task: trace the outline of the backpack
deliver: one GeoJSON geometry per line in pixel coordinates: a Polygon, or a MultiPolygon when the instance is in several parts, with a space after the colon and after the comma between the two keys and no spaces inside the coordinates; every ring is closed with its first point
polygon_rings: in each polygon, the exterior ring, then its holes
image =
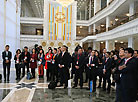
{"type": "Polygon", "coordinates": [[[55,89],[57,85],[56,82],[52,81],[51,81],[48,86],[49,89],[55,89]]]}
{"type": "Polygon", "coordinates": [[[27,75],[26,79],[29,80],[33,77],[32,76],[30,72],[28,72],[27,75]]]}

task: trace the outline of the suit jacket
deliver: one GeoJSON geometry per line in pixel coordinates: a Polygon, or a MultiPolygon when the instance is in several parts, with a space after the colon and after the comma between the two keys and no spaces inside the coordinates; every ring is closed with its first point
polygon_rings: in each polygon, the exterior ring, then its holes
{"type": "MultiPolygon", "coordinates": [[[[26,57],[27,55],[27,60],[26,58],[27,63],[30,63],[30,53],[28,51],[26,57]]],[[[21,54],[22,58],[22,62],[24,62],[25,54],[25,52],[22,52],[21,54]]]]}
{"type": "Polygon", "coordinates": [[[109,57],[107,61],[106,62],[106,57],[103,61],[103,65],[106,70],[106,73],[111,73],[112,63],[112,59],[110,58],[109,57]]]}
{"type": "Polygon", "coordinates": [[[57,62],[58,58],[58,57],[57,53],[55,56],[53,53],[52,60],[52,66],[57,68],[58,66],[58,60],[57,62]]]}
{"type": "Polygon", "coordinates": [[[122,71],[121,69],[121,75],[122,73],[121,78],[121,84],[122,88],[128,89],[129,88],[136,88],[137,86],[137,66],[136,59],[135,58],[131,58],[126,64],[126,69],[125,67],[122,71]]]}
{"type": "Polygon", "coordinates": [[[58,64],[63,65],[64,65],[64,68],[69,68],[70,66],[71,61],[71,57],[69,53],[67,52],[66,51],[62,57],[62,53],[61,52],[58,59],[58,61],[59,59],[58,64]]]}
{"type": "MultiPolygon", "coordinates": [[[[19,58],[19,63],[22,61],[22,57],[20,53],[19,58]]],[[[16,54],[14,57],[15,62],[16,64],[17,58],[16,54]]]]}
{"type": "Polygon", "coordinates": [[[6,56],[10,62],[11,64],[12,54],[9,50],[8,53],[8,55],[6,55],[6,51],[4,51],[3,53],[2,51],[2,55],[3,63],[7,62],[6,61],[6,56]]]}
{"type": "MultiPolygon", "coordinates": [[[[98,60],[98,59],[95,55],[91,64],[95,64],[96,65],[91,67],[92,66],[90,66],[93,70],[94,69],[98,68],[98,63],[99,65],[98,60]]],[[[86,64],[89,64],[89,62],[91,59],[90,58],[91,56],[87,58],[86,64]]]]}
{"type": "Polygon", "coordinates": [[[103,62],[105,58],[105,56],[103,56],[103,53],[99,55],[100,62],[103,63],[103,62]]]}
{"type": "Polygon", "coordinates": [[[78,55],[75,56],[74,63],[75,66],[79,66],[79,70],[83,71],[84,70],[85,60],[85,55],[84,54],[80,55],[76,54],[78,55]],[[78,58],[79,55],[79,60],[78,58]],[[78,60],[78,64],[77,62],[78,60]]]}

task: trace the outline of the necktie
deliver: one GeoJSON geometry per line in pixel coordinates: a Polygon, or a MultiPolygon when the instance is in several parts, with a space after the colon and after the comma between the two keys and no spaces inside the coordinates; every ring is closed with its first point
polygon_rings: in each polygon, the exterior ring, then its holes
{"type": "Polygon", "coordinates": [[[93,58],[91,57],[90,65],[91,63],[92,65],[93,58]]]}

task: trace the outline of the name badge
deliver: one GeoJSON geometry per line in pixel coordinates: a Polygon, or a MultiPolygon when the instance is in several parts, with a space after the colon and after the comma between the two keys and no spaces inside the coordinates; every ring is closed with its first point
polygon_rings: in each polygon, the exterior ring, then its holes
{"type": "Polygon", "coordinates": [[[38,65],[41,65],[41,61],[40,62],[39,60],[38,65]]]}
{"type": "Polygon", "coordinates": [[[6,60],[8,60],[8,57],[5,57],[6,60]]]}
{"type": "Polygon", "coordinates": [[[34,62],[34,60],[31,61],[34,62]]]}
{"type": "Polygon", "coordinates": [[[28,58],[26,57],[23,59],[26,60],[28,58]]]}
{"type": "Polygon", "coordinates": [[[56,61],[52,61],[52,64],[56,63],[54,62],[56,61]]]}
{"type": "Polygon", "coordinates": [[[78,61],[75,63],[78,64],[78,61]]]}
{"type": "Polygon", "coordinates": [[[16,61],[16,63],[19,63],[19,61],[16,61]]]}

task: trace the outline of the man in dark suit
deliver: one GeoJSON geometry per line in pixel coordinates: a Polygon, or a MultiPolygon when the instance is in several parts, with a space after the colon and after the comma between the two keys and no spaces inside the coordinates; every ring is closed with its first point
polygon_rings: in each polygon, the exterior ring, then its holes
{"type": "Polygon", "coordinates": [[[79,77],[80,79],[80,87],[82,90],[83,86],[83,75],[85,60],[85,55],[84,57],[83,52],[81,46],[78,50],[78,53],[75,57],[74,64],[76,69],[75,72],[75,83],[73,87],[73,88],[77,87],[79,77]]]}
{"type": "MultiPolygon", "coordinates": [[[[105,55],[107,51],[104,47],[102,54],[101,53],[99,57],[101,64],[101,66],[99,70],[100,72],[103,68],[103,62],[105,58],[105,55]]],[[[101,84],[103,79],[103,75],[100,75],[99,78],[99,83],[98,88],[101,88],[101,84]]],[[[98,73],[102,74],[99,72],[98,72],[98,73]]]]}
{"type": "MultiPolygon", "coordinates": [[[[138,83],[138,50],[135,50],[134,53],[134,57],[136,58],[137,68],[137,85],[138,83]]],[[[138,86],[137,88],[137,101],[138,99],[138,86]]]]}
{"type": "Polygon", "coordinates": [[[121,66],[119,66],[119,70],[121,71],[121,78],[120,83],[121,81],[121,86],[122,92],[121,90],[122,94],[122,102],[136,102],[137,88],[137,66],[136,59],[133,57],[132,57],[134,53],[134,50],[131,48],[126,48],[125,51],[125,64],[121,66]]]}
{"type": "Polygon", "coordinates": [[[96,83],[97,77],[96,79],[97,75],[98,61],[98,59],[95,55],[95,51],[93,50],[90,55],[87,59],[87,64],[88,72],[89,84],[89,88],[87,89],[90,89],[90,81],[93,81],[93,92],[97,91],[96,90],[96,83]]]}
{"type": "Polygon", "coordinates": [[[103,67],[104,65],[103,72],[103,90],[106,91],[106,82],[107,80],[108,84],[107,92],[110,93],[111,83],[111,78],[110,80],[111,73],[112,63],[112,59],[110,57],[110,52],[106,52],[105,57],[105,59],[103,61],[103,67]]]}
{"type": "Polygon", "coordinates": [[[56,82],[58,82],[58,60],[57,62],[58,58],[57,53],[57,48],[54,48],[53,52],[52,61],[52,69],[51,67],[52,73],[51,72],[52,76],[51,74],[52,80],[54,80],[55,82],[55,78],[56,76],[56,82]]]}
{"type": "Polygon", "coordinates": [[[4,81],[6,81],[6,68],[7,70],[7,81],[9,81],[10,72],[10,68],[12,56],[12,54],[9,50],[9,45],[6,45],[5,50],[6,51],[2,52],[3,64],[3,71],[4,77],[4,81]]]}
{"type": "Polygon", "coordinates": [[[116,85],[116,98],[115,102],[122,102],[121,90],[120,77],[120,70],[118,69],[120,65],[121,66],[124,65],[125,61],[125,53],[123,52],[125,52],[124,48],[123,48],[119,50],[119,58],[116,56],[114,56],[115,65],[116,67],[111,71],[114,73],[114,77],[116,85]]]}
{"type": "Polygon", "coordinates": [[[64,82],[65,84],[64,88],[66,89],[68,85],[69,74],[69,70],[71,59],[70,55],[67,51],[67,47],[64,45],[63,44],[61,51],[62,49],[62,51],[59,56],[58,61],[59,59],[58,63],[60,76],[60,86],[64,86],[63,85],[64,82]]]}
{"type": "Polygon", "coordinates": [[[27,67],[27,74],[29,72],[29,68],[30,58],[30,53],[28,51],[28,47],[26,45],[24,48],[24,53],[23,51],[21,55],[22,57],[22,63],[23,67],[22,72],[22,77],[26,76],[25,75],[25,67],[27,67]]]}

